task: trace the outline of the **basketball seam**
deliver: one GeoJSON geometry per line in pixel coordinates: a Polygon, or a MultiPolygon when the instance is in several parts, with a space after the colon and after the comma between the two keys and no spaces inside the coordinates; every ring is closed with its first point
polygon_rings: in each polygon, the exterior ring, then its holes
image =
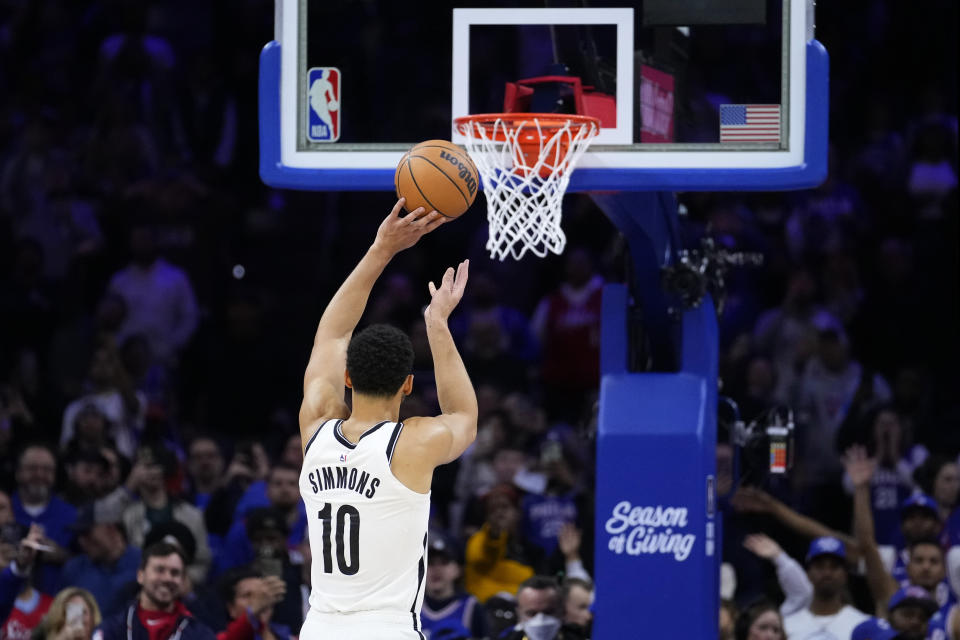
{"type": "MultiPolygon", "coordinates": [[[[411,156],[411,158],[415,157],[425,161],[437,169],[444,177],[448,179],[464,200],[465,204],[469,207],[470,203],[467,197],[460,188],[458,184],[442,169],[445,169],[428,158],[424,156],[416,156],[411,156]]],[[[450,215],[445,217],[451,217],[450,215]]]]}
{"type": "Polygon", "coordinates": [[[475,164],[469,156],[469,155],[457,148],[450,148],[449,146],[441,145],[417,145],[408,152],[408,154],[418,149],[425,149],[436,148],[445,149],[460,156],[468,162],[474,170],[474,173],[478,173],[475,164]]]}
{"type": "MultiPolygon", "coordinates": [[[[411,165],[411,158],[420,156],[412,156],[407,159],[407,168],[414,186],[415,186],[423,199],[428,204],[429,204],[432,210],[437,210],[433,204],[422,190],[419,185],[417,181],[411,165]]],[[[440,213],[446,217],[451,217],[444,214],[441,211],[440,213]]]]}

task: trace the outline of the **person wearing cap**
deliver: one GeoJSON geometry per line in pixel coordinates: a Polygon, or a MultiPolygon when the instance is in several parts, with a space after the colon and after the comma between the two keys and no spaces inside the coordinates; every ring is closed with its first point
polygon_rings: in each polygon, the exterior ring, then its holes
{"type": "Polygon", "coordinates": [[[744,543],[746,547],[758,555],[772,561],[777,567],[777,575],[787,599],[781,609],[784,616],[784,629],[791,640],[831,638],[846,640],[855,626],[867,619],[867,615],[844,602],[848,577],[846,565],[847,560],[845,544],[840,540],[832,537],[820,537],[813,540],[806,555],[806,580],[800,567],[794,560],[785,554],[775,542],[765,536],[754,535],[747,538],[744,543]],[[812,585],[812,594],[807,590],[806,581],[812,585]],[[806,606],[797,608],[797,604],[807,602],[806,606]]]}
{"type": "Polygon", "coordinates": [[[902,585],[885,566],[875,541],[870,505],[869,484],[877,461],[867,457],[864,447],[851,447],[845,455],[845,466],[855,488],[854,497],[854,527],[865,563],[867,582],[875,602],[878,615],[883,617],[892,598],[902,586],[916,586],[925,589],[945,614],[957,600],[952,590],[945,581],[946,575],[945,554],[937,539],[915,540],[908,546],[908,557],[906,567],[906,585],[902,585]]]}
{"type": "Polygon", "coordinates": [[[140,549],[128,544],[122,524],[122,515],[108,503],[96,501],[81,507],[76,521],[72,526],[82,553],[71,558],[64,566],[61,578],[61,587],[74,586],[84,588],[94,596],[106,617],[122,610],[125,604],[124,597],[125,587],[135,580],[140,560],[140,549]]]}
{"type": "MultiPolygon", "coordinates": [[[[944,526],[940,518],[936,501],[926,494],[916,493],[906,499],[900,507],[901,529],[904,545],[900,548],[888,545],[878,545],[878,551],[884,566],[891,576],[903,586],[909,584],[907,569],[909,562],[909,549],[915,542],[937,540],[944,526]]],[[[950,566],[960,569],[960,558],[955,551],[950,560],[950,566]]],[[[956,592],[956,585],[951,586],[945,580],[941,589],[953,588],[956,592]]],[[[951,570],[948,576],[955,572],[951,570]]]]}
{"type": "Polygon", "coordinates": [[[890,640],[894,638],[898,640],[924,640],[928,634],[928,626],[932,617],[938,610],[938,606],[929,593],[920,587],[908,586],[895,591],[887,604],[887,618],[870,618],[859,625],[852,631],[851,640],[890,640]]]}
{"type": "Polygon", "coordinates": [[[474,597],[462,591],[457,584],[462,574],[459,551],[454,542],[439,532],[429,532],[428,537],[428,558],[424,601],[421,612],[422,628],[433,639],[453,640],[457,638],[472,639],[484,638],[488,635],[484,608],[474,597]]]}

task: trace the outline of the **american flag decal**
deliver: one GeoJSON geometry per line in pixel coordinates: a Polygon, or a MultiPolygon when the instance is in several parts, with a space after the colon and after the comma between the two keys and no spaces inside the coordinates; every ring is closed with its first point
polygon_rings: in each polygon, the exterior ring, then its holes
{"type": "Polygon", "coordinates": [[[720,142],[779,142],[781,131],[781,105],[720,105],[720,142]]]}

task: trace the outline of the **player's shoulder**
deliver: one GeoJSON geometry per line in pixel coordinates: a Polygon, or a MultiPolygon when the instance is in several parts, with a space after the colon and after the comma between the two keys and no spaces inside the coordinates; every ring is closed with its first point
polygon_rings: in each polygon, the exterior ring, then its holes
{"type": "Polygon", "coordinates": [[[408,446],[415,446],[419,448],[430,449],[436,448],[445,451],[449,446],[452,436],[450,430],[441,417],[423,416],[409,417],[402,421],[403,426],[400,439],[408,446]]]}

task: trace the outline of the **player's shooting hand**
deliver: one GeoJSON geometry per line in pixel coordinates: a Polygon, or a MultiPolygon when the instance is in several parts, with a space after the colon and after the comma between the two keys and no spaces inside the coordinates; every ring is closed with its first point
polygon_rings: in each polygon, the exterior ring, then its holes
{"type": "Polygon", "coordinates": [[[767,560],[773,560],[782,553],[782,548],[771,538],[763,534],[753,534],[748,536],[744,539],[743,546],[758,556],[767,560]]]}
{"type": "Polygon", "coordinates": [[[427,321],[433,320],[446,321],[450,314],[462,298],[468,278],[469,260],[465,260],[457,266],[456,271],[451,267],[446,270],[439,286],[435,286],[432,281],[427,284],[431,297],[431,302],[426,308],[424,314],[427,321]]]}
{"type": "Polygon", "coordinates": [[[428,212],[422,207],[418,208],[403,217],[399,216],[405,202],[405,198],[400,198],[384,221],[380,225],[374,243],[374,247],[382,249],[392,255],[413,246],[422,236],[438,227],[449,219],[436,211],[428,212]]]}

